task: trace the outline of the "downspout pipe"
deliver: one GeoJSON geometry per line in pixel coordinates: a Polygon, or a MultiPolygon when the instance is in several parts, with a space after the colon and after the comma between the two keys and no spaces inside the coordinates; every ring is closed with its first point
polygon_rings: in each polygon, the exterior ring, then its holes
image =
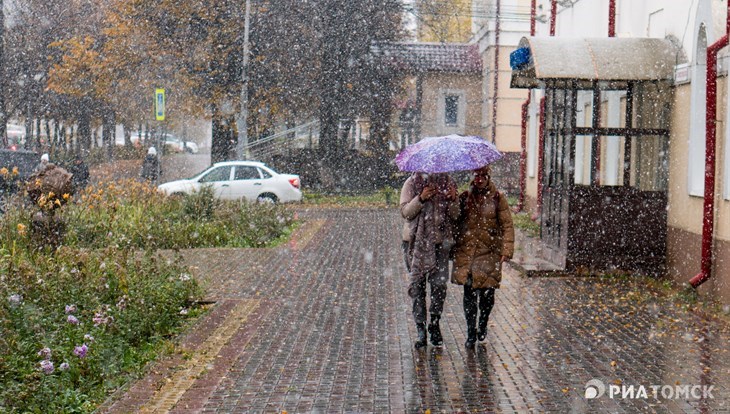
{"type": "Polygon", "coordinates": [[[609,9],[608,32],[608,36],[611,37],[615,37],[615,29],[616,7],[616,1],[614,0],[609,0],[609,9]]]}
{"type": "Polygon", "coordinates": [[[492,116],[491,141],[493,144],[496,143],[496,136],[498,108],[498,98],[499,76],[499,59],[500,37],[501,0],[496,0],[495,30],[494,75],[493,89],[492,116]]]}
{"type": "MultiPolygon", "coordinates": [[[[523,211],[525,202],[526,192],[526,186],[527,150],[527,140],[528,114],[529,106],[531,102],[532,90],[529,90],[527,99],[522,106],[521,139],[520,172],[520,193],[517,207],[517,211],[519,212],[523,211]]],[[[536,30],[536,0],[531,0],[530,25],[530,36],[534,38],[536,30]]]]}
{"type": "Polygon", "coordinates": [[[527,156],[527,143],[528,111],[531,100],[532,90],[528,90],[528,97],[522,105],[521,112],[522,117],[521,128],[521,142],[520,165],[520,179],[519,183],[520,187],[520,192],[517,207],[517,211],[519,212],[523,211],[525,202],[526,190],[526,178],[527,156]]]}
{"type": "Polygon", "coordinates": [[[711,277],[713,262],[714,207],[715,189],[716,154],[716,123],[717,101],[717,56],[720,50],[728,45],[728,33],[730,33],[730,5],[729,3],[727,26],[725,35],[707,48],[707,62],[706,101],[706,157],[704,191],[703,226],[701,252],[701,271],[688,282],[693,288],[697,288],[711,277]]]}
{"type": "Polygon", "coordinates": [[[550,26],[550,36],[555,36],[556,27],[557,7],[557,0],[551,0],[551,5],[550,26]]]}

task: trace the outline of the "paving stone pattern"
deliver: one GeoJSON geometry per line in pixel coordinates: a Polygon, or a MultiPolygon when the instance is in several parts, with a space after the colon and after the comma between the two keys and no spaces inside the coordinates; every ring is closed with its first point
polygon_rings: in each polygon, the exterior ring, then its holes
{"type": "Polygon", "coordinates": [[[507,268],[490,323],[488,341],[473,351],[466,351],[461,287],[450,285],[442,325],[445,346],[417,351],[412,347],[415,331],[406,290],[408,280],[400,250],[399,232],[401,221],[395,210],[300,210],[307,223],[290,244],[272,249],[203,249],[184,252],[196,275],[206,283],[209,299],[217,302],[213,311],[183,341],[194,361],[205,363],[204,369],[180,359],[172,372],[140,381],[108,408],[111,413],[136,411],[185,413],[288,412],[471,412],[667,412],[730,412],[729,329],[725,323],[682,310],[661,294],[630,279],[613,280],[573,277],[527,278],[507,268]],[[712,399],[674,398],[623,399],[606,395],[589,400],[584,397],[586,383],[592,379],[615,385],[713,386],[712,399]],[[225,320],[245,304],[248,313],[237,324],[225,320]],[[207,336],[228,330],[219,345],[207,336]],[[180,385],[173,391],[168,383],[177,378],[180,385]],[[195,373],[186,379],[180,372],[195,373]],[[217,355],[197,356],[210,351],[217,355]]]}

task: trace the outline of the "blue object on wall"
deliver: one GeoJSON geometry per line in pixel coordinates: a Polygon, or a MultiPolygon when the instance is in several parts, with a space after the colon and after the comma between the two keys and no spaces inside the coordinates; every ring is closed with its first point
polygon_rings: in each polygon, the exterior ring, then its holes
{"type": "Polygon", "coordinates": [[[529,64],[531,56],[529,48],[524,47],[517,49],[510,54],[510,65],[512,70],[521,70],[525,68],[529,64]]]}

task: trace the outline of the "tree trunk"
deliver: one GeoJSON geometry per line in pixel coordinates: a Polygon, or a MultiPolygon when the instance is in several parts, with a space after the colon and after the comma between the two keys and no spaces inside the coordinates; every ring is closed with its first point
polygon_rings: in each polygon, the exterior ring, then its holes
{"type": "Polygon", "coordinates": [[[50,127],[50,122],[48,118],[46,118],[45,121],[45,125],[46,137],[47,145],[50,147],[51,151],[55,151],[55,144],[53,141],[52,133],[50,127]]]}
{"type": "Polygon", "coordinates": [[[43,152],[47,152],[48,150],[46,149],[42,143],[41,134],[41,120],[40,118],[36,118],[36,126],[35,130],[36,136],[36,143],[38,151],[44,150],[43,151],[43,152]]]}
{"type": "Polygon", "coordinates": [[[115,143],[113,136],[115,125],[115,114],[113,110],[107,109],[104,113],[102,123],[102,146],[106,147],[107,159],[112,161],[113,157],[113,152],[115,143]]]}
{"type": "Polygon", "coordinates": [[[59,139],[62,147],[65,153],[69,152],[68,151],[68,142],[66,138],[66,126],[64,125],[60,125],[59,130],[59,139]]]}
{"type": "Polygon", "coordinates": [[[78,126],[76,135],[76,139],[77,145],[76,154],[80,154],[83,149],[87,154],[90,149],[91,137],[90,116],[87,111],[83,111],[80,116],[78,120],[78,126]]]}
{"type": "Polygon", "coordinates": [[[228,159],[230,150],[230,128],[227,124],[225,116],[222,114],[218,105],[214,104],[212,107],[212,132],[211,155],[211,163],[214,163],[224,161],[228,159]]]}

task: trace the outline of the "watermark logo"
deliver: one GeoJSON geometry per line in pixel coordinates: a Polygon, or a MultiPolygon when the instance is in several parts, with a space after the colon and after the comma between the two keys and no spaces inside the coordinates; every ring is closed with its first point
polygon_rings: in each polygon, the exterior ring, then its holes
{"type": "Polygon", "coordinates": [[[693,399],[697,400],[704,399],[714,399],[713,391],[715,385],[651,385],[647,386],[641,385],[609,384],[608,387],[601,381],[597,379],[592,379],[586,383],[584,395],[586,399],[594,399],[602,397],[604,394],[613,399],[686,399],[684,400],[693,399]]]}
{"type": "Polygon", "coordinates": [[[586,399],[590,399],[599,398],[605,394],[606,387],[602,381],[596,379],[592,379],[586,383],[585,396],[586,399]]]}

